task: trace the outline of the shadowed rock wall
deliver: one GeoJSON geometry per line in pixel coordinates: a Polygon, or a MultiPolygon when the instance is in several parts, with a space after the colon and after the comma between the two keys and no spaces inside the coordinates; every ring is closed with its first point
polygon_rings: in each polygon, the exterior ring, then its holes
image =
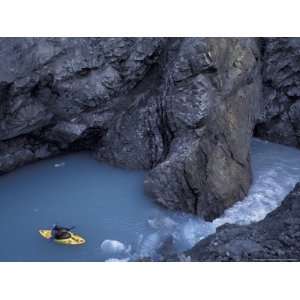
{"type": "Polygon", "coordinates": [[[145,180],[145,190],[160,203],[172,209],[178,209],[197,214],[209,220],[219,216],[225,209],[246,195],[251,181],[249,149],[252,132],[259,111],[261,95],[260,54],[256,39],[250,38],[13,38],[2,38],[0,42],[0,173],[4,173],[24,164],[66,151],[88,149],[94,152],[97,159],[120,167],[149,170],[145,180]]]}
{"type": "Polygon", "coordinates": [[[262,43],[263,59],[263,66],[262,71],[264,90],[263,88],[262,109],[263,114],[256,128],[255,133],[257,136],[274,142],[293,146],[300,147],[300,66],[300,38],[264,38],[262,43]]]}

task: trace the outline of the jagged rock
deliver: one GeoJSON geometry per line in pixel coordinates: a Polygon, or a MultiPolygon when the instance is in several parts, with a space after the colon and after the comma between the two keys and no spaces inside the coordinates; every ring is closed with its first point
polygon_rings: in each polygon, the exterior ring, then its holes
{"type": "MultiPolygon", "coordinates": [[[[272,261],[283,260],[300,261],[300,183],[298,183],[292,192],[287,196],[279,207],[269,214],[262,221],[248,225],[240,225],[226,224],[218,228],[216,233],[199,242],[191,249],[185,252],[184,255],[194,261],[272,261]]],[[[179,260],[178,256],[168,257],[167,260],[179,260]]]]}
{"type": "Polygon", "coordinates": [[[0,42],[0,172],[6,172],[26,163],[65,151],[88,149],[94,151],[96,158],[120,167],[150,170],[145,180],[145,190],[162,204],[173,209],[179,209],[200,215],[209,220],[218,216],[228,207],[245,196],[251,181],[249,158],[250,140],[259,106],[261,85],[260,72],[260,55],[257,40],[252,38],[18,38],[2,38],[0,42]]]}
{"type": "Polygon", "coordinates": [[[195,41],[185,40],[179,49],[175,65],[171,64],[169,73],[175,72],[177,80],[184,77],[185,81],[169,83],[170,87],[165,99],[165,118],[169,124],[163,128],[170,128],[171,137],[166,158],[148,173],[145,182],[146,191],[164,205],[170,208],[179,209],[200,215],[206,219],[210,220],[220,215],[225,209],[246,195],[251,181],[251,172],[249,162],[249,147],[252,130],[259,104],[260,96],[259,54],[254,40],[240,39],[227,40],[203,39],[195,41]],[[194,52],[199,50],[198,56],[206,58],[205,63],[193,67],[193,59],[187,64],[184,59],[194,52]],[[190,66],[191,72],[186,72],[186,65],[190,66]],[[177,76],[184,69],[184,76],[177,76]]]}
{"type": "Polygon", "coordinates": [[[0,175],[13,170],[14,169],[27,163],[33,162],[37,160],[43,159],[58,154],[62,151],[55,144],[47,143],[33,137],[25,136],[21,136],[4,142],[0,140],[0,175]]]}
{"type": "Polygon", "coordinates": [[[300,54],[300,38],[265,38],[263,41],[263,66],[262,70],[263,76],[263,92],[264,96],[262,99],[263,113],[254,133],[258,136],[273,142],[300,147],[300,133],[299,129],[300,119],[300,54]]]}
{"type": "Polygon", "coordinates": [[[83,124],[74,123],[68,122],[60,122],[52,128],[51,133],[53,137],[53,139],[59,141],[63,143],[69,144],[74,142],[79,138],[82,136],[83,132],[87,129],[87,125],[83,124]]]}

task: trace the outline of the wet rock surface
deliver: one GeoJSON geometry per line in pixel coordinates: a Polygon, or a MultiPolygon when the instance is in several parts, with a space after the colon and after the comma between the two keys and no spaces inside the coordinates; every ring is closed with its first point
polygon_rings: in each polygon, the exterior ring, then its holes
{"type": "Polygon", "coordinates": [[[248,225],[236,225],[226,224],[218,228],[216,233],[199,242],[191,249],[182,254],[170,257],[166,260],[197,261],[291,261],[300,261],[300,183],[298,183],[292,192],[287,196],[279,207],[269,214],[262,221],[248,225]]]}
{"type": "Polygon", "coordinates": [[[13,38],[2,38],[0,42],[0,172],[4,173],[24,164],[66,151],[88,149],[93,151],[97,159],[120,167],[149,170],[145,183],[145,190],[160,203],[171,209],[178,209],[196,214],[210,220],[222,214],[224,209],[246,196],[251,180],[249,157],[250,140],[258,111],[261,95],[260,54],[256,39],[248,38],[13,38]]]}

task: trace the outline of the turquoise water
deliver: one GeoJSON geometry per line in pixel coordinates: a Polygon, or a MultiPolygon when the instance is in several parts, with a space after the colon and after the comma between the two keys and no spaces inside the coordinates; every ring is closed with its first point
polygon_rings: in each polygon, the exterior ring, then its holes
{"type": "Polygon", "coordinates": [[[270,211],[277,207],[285,196],[300,179],[300,151],[287,147],[261,141],[254,140],[252,146],[252,163],[254,174],[254,180],[249,194],[244,201],[239,202],[225,212],[224,216],[212,222],[206,222],[196,217],[187,214],[171,212],[157,205],[143,194],[143,184],[144,172],[122,170],[100,163],[93,159],[89,153],[79,153],[62,156],[32,164],[0,177],[0,261],[81,261],[134,260],[142,256],[156,256],[165,239],[173,239],[173,250],[180,251],[190,247],[209,234],[214,232],[216,227],[226,222],[242,224],[260,220],[270,211]],[[44,239],[38,234],[38,229],[47,229],[54,223],[77,226],[74,231],[86,238],[87,244],[80,246],[63,246],[44,239]]]}
{"type": "Polygon", "coordinates": [[[143,255],[149,255],[153,252],[151,248],[160,243],[155,235],[151,235],[155,226],[151,221],[173,214],[160,206],[144,195],[143,188],[144,172],[131,171],[119,169],[100,163],[93,159],[89,153],[78,153],[63,156],[39,162],[21,168],[12,173],[0,177],[0,234],[2,241],[0,248],[0,261],[99,261],[108,259],[112,256],[118,258],[133,254],[133,251],[139,251],[143,255]],[[73,231],[82,235],[88,242],[82,246],[62,246],[41,238],[38,233],[38,229],[46,229],[51,227],[53,223],[69,226],[75,225],[77,229],[73,231]],[[112,241],[118,241],[123,243],[121,244],[112,241]]]}

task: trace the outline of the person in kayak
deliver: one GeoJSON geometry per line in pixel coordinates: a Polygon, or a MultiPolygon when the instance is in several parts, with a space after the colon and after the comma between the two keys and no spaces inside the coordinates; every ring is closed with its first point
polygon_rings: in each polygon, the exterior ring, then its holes
{"type": "Polygon", "coordinates": [[[53,226],[51,232],[52,238],[59,240],[66,239],[70,238],[71,236],[70,230],[74,227],[69,228],[60,226],[56,224],[54,225],[53,226]]]}

